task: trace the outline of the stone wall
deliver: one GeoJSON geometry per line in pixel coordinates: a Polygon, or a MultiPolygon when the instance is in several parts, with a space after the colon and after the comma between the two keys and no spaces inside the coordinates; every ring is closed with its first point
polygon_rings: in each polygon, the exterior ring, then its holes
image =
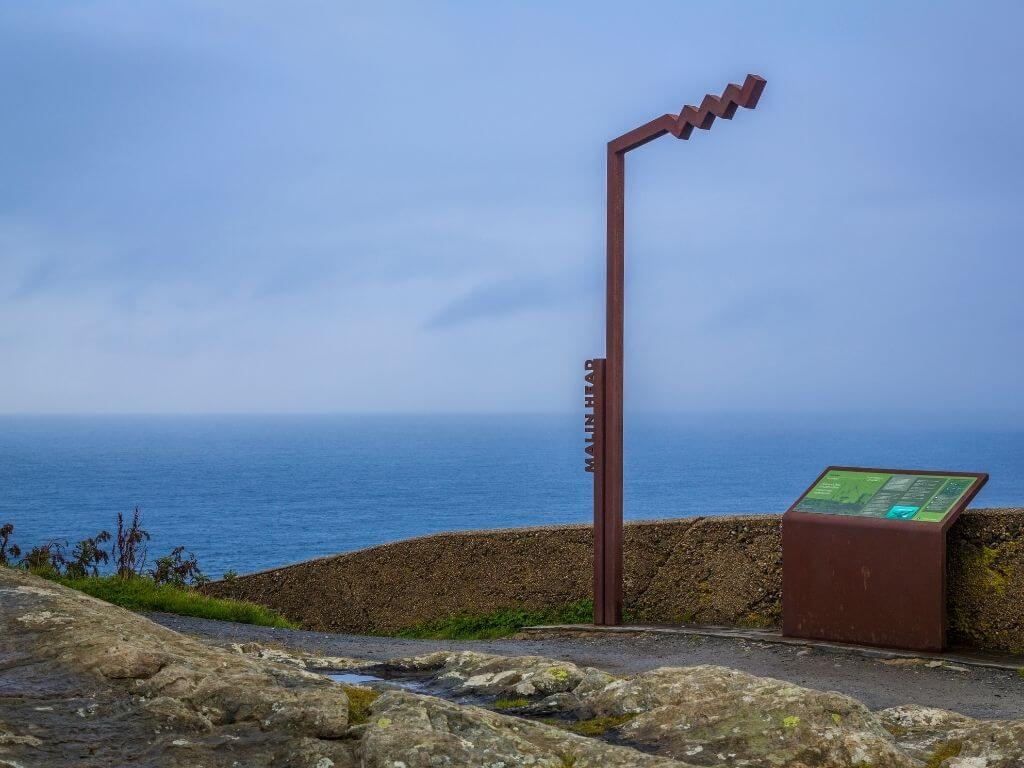
{"type": "Polygon", "coordinates": [[[948,594],[950,640],[953,644],[1024,654],[1024,509],[1004,509],[1000,510],[970,510],[958,520],[949,537],[949,571],[948,594]]]}
{"type": "MultiPolygon", "coordinates": [[[[271,606],[310,629],[356,633],[386,633],[456,614],[478,614],[504,608],[555,609],[590,597],[592,536],[590,526],[552,527],[446,533],[392,543],[218,582],[205,587],[210,594],[249,600],[271,606]]],[[[780,516],[737,516],[633,522],[624,527],[625,605],[628,620],[638,623],[689,623],[766,627],[780,623],[781,543],[780,516]]],[[[949,593],[951,642],[982,648],[1024,653],[1024,509],[972,510],[964,514],[951,532],[949,593]]]]}

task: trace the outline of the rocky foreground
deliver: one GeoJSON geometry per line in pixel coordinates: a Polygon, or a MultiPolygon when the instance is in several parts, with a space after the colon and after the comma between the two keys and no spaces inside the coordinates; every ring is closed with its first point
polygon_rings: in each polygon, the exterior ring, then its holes
{"type": "Polygon", "coordinates": [[[67,766],[293,766],[304,768],[467,766],[557,768],[593,766],[711,766],[887,768],[1007,768],[1024,766],[1024,721],[979,721],[939,709],[903,707],[873,712],[854,699],[719,667],[660,668],[620,680],[599,670],[538,657],[502,657],[470,652],[443,652],[382,663],[317,658],[251,644],[224,649],[186,637],[133,614],[19,571],[0,567],[0,767],[67,766]],[[356,669],[389,680],[373,690],[336,684],[319,673],[328,668],[356,669]]]}

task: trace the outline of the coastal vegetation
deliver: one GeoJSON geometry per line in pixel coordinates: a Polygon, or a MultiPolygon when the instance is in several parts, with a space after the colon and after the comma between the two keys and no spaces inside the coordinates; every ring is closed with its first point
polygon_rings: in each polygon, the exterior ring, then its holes
{"type": "Polygon", "coordinates": [[[289,621],[273,610],[248,602],[208,597],[191,588],[158,583],[148,576],[126,577],[111,575],[81,578],[49,577],[54,581],[115,605],[134,611],[153,611],[279,628],[298,628],[295,624],[289,621]]]}
{"type": "Polygon", "coordinates": [[[522,697],[516,697],[512,698],[498,698],[493,705],[496,710],[504,710],[515,709],[527,706],[531,703],[529,699],[522,697]]]}
{"type": "Polygon", "coordinates": [[[142,527],[140,510],[136,507],[129,520],[119,511],[115,535],[105,530],[68,547],[67,540],[52,539],[25,552],[11,540],[15,528],[10,522],[0,526],[0,566],[20,568],[107,602],[134,611],[156,611],[196,617],[283,628],[296,628],[295,624],[271,609],[244,601],[208,597],[196,589],[208,581],[194,554],[177,545],[166,555],[155,558],[152,568],[147,569],[149,533],[142,527]]]}
{"type": "Polygon", "coordinates": [[[398,637],[432,639],[490,639],[510,636],[529,626],[568,624],[587,624],[593,622],[593,601],[588,599],[575,602],[556,609],[544,610],[528,610],[520,608],[513,608],[475,615],[460,614],[438,620],[412,626],[395,633],[398,637]]]}

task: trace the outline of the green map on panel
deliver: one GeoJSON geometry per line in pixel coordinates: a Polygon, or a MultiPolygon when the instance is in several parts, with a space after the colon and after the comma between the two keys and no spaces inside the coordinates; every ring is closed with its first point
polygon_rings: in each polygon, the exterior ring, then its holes
{"type": "Polygon", "coordinates": [[[930,522],[941,522],[964,496],[976,479],[972,477],[875,472],[863,470],[829,470],[794,507],[794,511],[930,522]]]}

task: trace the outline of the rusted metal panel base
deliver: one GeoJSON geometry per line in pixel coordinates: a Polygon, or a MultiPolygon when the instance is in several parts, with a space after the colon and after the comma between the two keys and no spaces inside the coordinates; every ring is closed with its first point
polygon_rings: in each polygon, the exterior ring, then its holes
{"type": "Polygon", "coordinates": [[[924,651],[942,651],[946,643],[946,526],[915,525],[891,521],[802,513],[790,510],[783,518],[783,634],[787,636],[924,651]]]}

